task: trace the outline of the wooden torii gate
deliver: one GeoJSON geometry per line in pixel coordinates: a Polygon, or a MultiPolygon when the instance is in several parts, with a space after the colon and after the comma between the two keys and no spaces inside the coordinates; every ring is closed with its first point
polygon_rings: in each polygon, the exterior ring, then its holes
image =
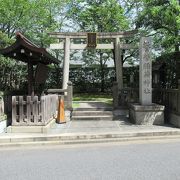
{"type": "MultiPolygon", "coordinates": [[[[51,32],[53,33],[49,33],[51,37],[58,39],[60,43],[54,44],[50,44],[50,49],[64,49],[64,59],[65,57],[63,64],[63,83],[62,88],[65,89],[67,88],[67,84],[69,80],[69,74],[70,54],[70,50],[81,50],[85,49],[92,48],[88,46],[88,44],[77,44],[71,43],[71,39],[87,39],[89,33],[87,32],[75,32],[77,33],[71,32],[65,32],[67,33],[61,32],[51,32]]],[[[118,84],[118,88],[119,90],[123,88],[123,83],[122,64],[121,59],[122,49],[133,49],[138,47],[133,45],[121,43],[120,38],[132,37],[133,36],[139,31],[135,30],[132,31],[118,32],[96,33],[96,38],[99,39],[108,39],[113,41],[109,44],[96,44],[95,48],[94,46],[93,48],[96,49],[114,49],[115,51],[116,74],[116,79],[118,84]]]]}

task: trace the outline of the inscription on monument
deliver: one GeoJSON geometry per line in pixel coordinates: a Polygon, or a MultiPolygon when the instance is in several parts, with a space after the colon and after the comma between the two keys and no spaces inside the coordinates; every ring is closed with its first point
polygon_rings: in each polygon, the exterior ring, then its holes
{"type": "Polygon", "coordinates": [[[150,38],[144,37],[142,37],[140,43],[140,101],[142,105],[150,105],[152,102],[152,68],[152,64],[150,55],[151,43],[150,38]]]}

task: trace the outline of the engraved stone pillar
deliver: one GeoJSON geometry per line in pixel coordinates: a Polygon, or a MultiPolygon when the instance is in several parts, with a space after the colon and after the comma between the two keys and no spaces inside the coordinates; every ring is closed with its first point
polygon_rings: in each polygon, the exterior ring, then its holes
{"type": "Polygon", "coordinates": [[[63,84],[62,88],[65,89],[67,89],[67,84],[69,80],[69,70],[70,56],[70,38],[67,38],[66,36],[65,43],[64,57],[63,70],[63,84]]]}
{"type": "Polygon", "coordinates": [[[151,52],[151,42],[150,38],[146,37],[142,37],[140,41],[140,47],[139,52],[140,50],[140,68],[139,75],[140,79],[139,83],[140,95],[139,93],[140,100],[140,104],[143,105],[151,105],[152,103],[152,64],[150,52],[151,52]]]}
{"type": "Polygon", "coordinates": [[[140,85],[139,89],[140,89],[139,93],[140,97],[140,104],[138,103],[130,104],[129,114],[130,120],[133,123],[141,125],[163,125],[164,123],[164,106],[156,104],[152,104],[152,66],[150,53],[151,47],[151,43],[150,38],[144,37],[142,37],[140,41],[140,50],[139,48],[140,56],[140,73],[139,71],[140,79],[140,85]]]}

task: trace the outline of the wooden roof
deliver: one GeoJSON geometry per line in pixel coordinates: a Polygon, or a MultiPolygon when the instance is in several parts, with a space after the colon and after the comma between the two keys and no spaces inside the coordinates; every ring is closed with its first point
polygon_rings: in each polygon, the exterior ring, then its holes
{"type": "Polygon", "coordinates": [[[16,35],[16,39],[15,43],[8,47],[4,49],[0,49],[0,54],[5,55],[3,56],[8,57],[27,63],[31,63],[34,65],[38,64],[39,63],[45,64],[45,65],[53,63],[58,64],[59,62],[57,59],[47,52],[45,48],[41,48],[36,45],[29,40],[19,32],[17,32],[16,35]]]}

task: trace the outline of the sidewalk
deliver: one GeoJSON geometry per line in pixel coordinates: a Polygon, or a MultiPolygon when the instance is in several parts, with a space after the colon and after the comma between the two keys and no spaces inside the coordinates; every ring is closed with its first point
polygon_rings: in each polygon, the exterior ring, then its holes
{"type": "Polygon", "coordinates": [[[128,118],[122,116],[119,120],[113,121],[102,120],[96,121],[72,121],[68,122],[65,124],[56,124],[50,129],[49,134],[62,134],[66,133],[81,134],[86,134],[113,133],[125,133],[138,132],[157,132],[161,131],[165,132],[172,131],[179,131],[180,133],[180,129],[174,127],[170,125],[158,126],[135,125],[130,123],[128,120],[128,118]]]}
{"type": "Polygon", "coordinates": [[[141,140],[145,141],[152,140],[163,140],[165,141],[169,139],[180,139],[180,129],[167,126],[140,126],[127,124],[122,121],[113,121],[85,122],[74,122],[72,121],[61,125],[57,124],[46,134],[38,134],[12,133],[0,134],[0,147],[21,146],[49,145],[75,144],[90,143],[101,143],[116,142],[133,141],[137,141],[141,140]]]}
{"type": "MultiPolygon", "coordinates": [[[[6,133],[0,135],[0,147],[15,146],[28,145],[35,146],[33,145],[66,144],[91,143],[119,142],[126,141],[148,140],[159,139],[165,140],[168,139],[180,139],[180,129],[174,127],[169,125],[159,126],[153,126],[137,125],[131,124],[126,116],[127,111],[123,110],[125,114],[120,116],[117,120],[101,120],[71,121],[64,124],[55,124],[49,129],[48,133],[44,134],[36,134],[30,133],[32,134],[22,133],[6,133]]],[[[78,108],[111,108],[111,106],[106,104],[91,102],[82,102],[84,103],[79,102],[78,108]]]]}

